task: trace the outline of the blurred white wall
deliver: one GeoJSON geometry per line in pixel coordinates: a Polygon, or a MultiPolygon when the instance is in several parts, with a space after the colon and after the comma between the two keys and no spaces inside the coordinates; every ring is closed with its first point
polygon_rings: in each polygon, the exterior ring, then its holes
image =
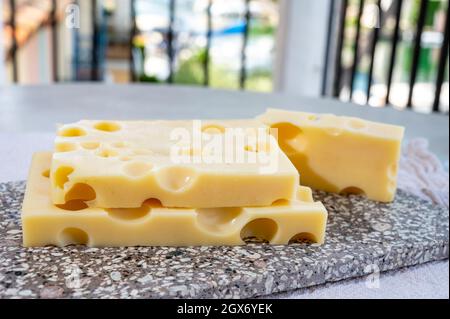
{"type": "Polygon", "coordinates": [[[277,55],[275,69],[275,90],[281,92],[295,94],[305,96],[319,96],[321,92],[326,53],[328,27],[330,8],[332,1],[328,0],[313,1],[305,0],[280,0],[280,22],[277,41],[277,55]]]}
{"type": "Polygon", "coordinates": [[[46,84],[51,83],[52,79],[51,70],[52,66],[51,55],[51,35],[49,26],[40,29],[30,37],[28,41],[21,46],[17,53],[18,75],[20,85],[21,84],[46,84]]]}

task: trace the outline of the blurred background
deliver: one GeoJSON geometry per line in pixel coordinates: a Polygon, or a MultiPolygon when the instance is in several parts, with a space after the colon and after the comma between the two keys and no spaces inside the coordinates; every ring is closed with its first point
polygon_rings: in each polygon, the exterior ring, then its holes
{"type": "Polygon", "coordinates": [[[411,108],[416,111],[449,113],[448,0],[166,0],[0,0],[0,84],[42,84],[58,82],[95,81],[110,83],[143,82],[153,86],[161,83],[264,92],[282,92],[312,96],[327,96],[374,107],[393,106],[400,109],[411,108]]]}

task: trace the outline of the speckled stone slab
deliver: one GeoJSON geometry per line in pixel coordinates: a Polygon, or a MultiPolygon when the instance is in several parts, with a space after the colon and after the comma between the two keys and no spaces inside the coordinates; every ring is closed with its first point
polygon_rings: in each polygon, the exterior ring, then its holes
{"type": "Polygon", "coordinates": [[[286,246],[271,246],[264,244],[251,244],[240,247],[193,247],[183,248],[149,247],[111,248],[100,249],[74,246],[63,248],[50,247],[38,248],[21,248],[20,208],[24,190],[24,182],[0,183],[0,297],[5,298],[41,297],[46,298],[161,298],[218,297],[241,298],[258,296],[366,275],[374,271],[386,271],[436,260],[447,259],[449,254],[449,215],[447,209],[434,206],[415,197],[400,191],[395,202],[391,204],[376,203],[357,196],[346,197],[320,192],[315,193],[315,198],[323,202],[329,212],[326,244],[322,246],[306,244],[294,244],[286,246]]]}

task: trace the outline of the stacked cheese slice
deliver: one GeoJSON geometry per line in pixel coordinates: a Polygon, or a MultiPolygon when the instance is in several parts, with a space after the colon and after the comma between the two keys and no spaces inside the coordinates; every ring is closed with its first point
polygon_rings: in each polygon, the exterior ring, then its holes
{"type": "Polygon", "coordinates": [[[54,153],[36,153],[33,159],[22,211],[23,239],[25,246],[84,244],[97,247],[111,246],[158,245],[170,246],[205,245],[240,245],[253,238],[273,244],[284,244],[302,239],[320,243],[324,241],[327,213],[323,204],[313,201],[310,188],[300,187],[298,171],[282,151],[266,125],[254,120],[229,121],[82,121],[62,126],[58,129],[54,153]]]}
{"type": "Polygon", "coordinates": [[[284,244],[305,239],[320,244],[324,242],[327,212],[322,204],[314,201],[309,187],[330,192],[365,195],[372,200],[387,202],[394,200],[400,149],[404,131],[401,127],[328,114],[314,114],[271,109],[254,120],[217,121],[83,121],[62,126],[58,129],[54,153],[36,153],[33,159],[22,211],[24,246],[30,246],[82,244],[99,247],[108,246],[160,245],[169,246],[206,245],[240,245],[253,238],[273,244],[284,244]]]}
{"type": "Polygon", "coordinates": [[[382,202],[390,202],[394,200],[397,186],[397,177],[402,140],[404,135],[404,127],[368,121],[357,118],[327,114],[317,114],[270,109],[265,113],[257,118],[277,132],[279,145],[299,171],[301,175],[302,184],[317,189],[337,193],[366,195],[370,199],[382,202]]]}

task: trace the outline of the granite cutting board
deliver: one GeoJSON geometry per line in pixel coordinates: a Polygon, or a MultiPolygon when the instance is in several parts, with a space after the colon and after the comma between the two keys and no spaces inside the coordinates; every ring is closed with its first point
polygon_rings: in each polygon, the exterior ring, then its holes
{"type": "Polygon", "coordinates": [[[21,243],[20,209],[25,182],[0,183],[0,298],[23,297],[65,298],[82,297],[106,298],[227,297],[241,298],[258,296],[366,275],[374,271],[386,271],[436,260],[447,259],[449,254],[449,218],[448,209],[434,206],[399,190],[395,203],[389,204],[376,203],[357,196],[346,197],[320,192],[315,192],[315,199],[323,202],[329,212],[326,244],[320,246],[302,243],[285,246],[271,246],[264,244],[250,244],[239,247],[191,247],[183,248],[149,247],[113,248],[98,249],[74,246],[66,247],[22,248],[21,243]]]}

